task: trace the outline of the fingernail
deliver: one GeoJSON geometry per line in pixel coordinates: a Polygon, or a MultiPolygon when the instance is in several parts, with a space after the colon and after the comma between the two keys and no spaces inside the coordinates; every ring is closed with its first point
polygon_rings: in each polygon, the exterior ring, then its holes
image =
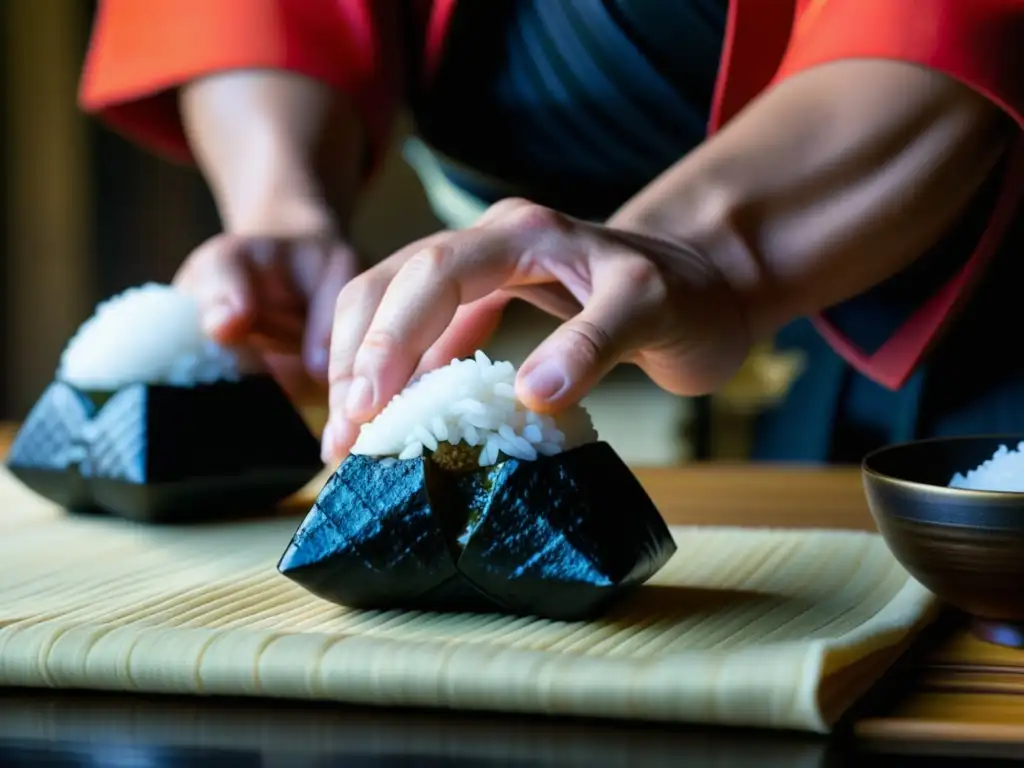
{"type": "Polygon", "coordinates": [[[525,375],[523,382],[524,386],[538,399],[547,401],[555,399],[567,386],[567,379],[560,365],[553,361],[544,361],[525,375]]]}
{"type": "Polygon", "coordinates": [[[373,388],[369,380],[364,377],[358,377],[350,385],[345,402],[345,408],[347,415],[351,418],[357,418],[372,408],[374,396],[373,388]]]}

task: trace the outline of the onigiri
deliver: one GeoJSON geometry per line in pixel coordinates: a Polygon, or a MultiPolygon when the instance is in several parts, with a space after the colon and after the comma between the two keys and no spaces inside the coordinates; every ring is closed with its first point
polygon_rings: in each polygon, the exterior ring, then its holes
{"type": "Polygon", "coordinates": [[[128,290],[100,304],[69,341],[60,359],[55,378],[32,409],[12,445],[6,462],[12,473],[33,490],[70,510],[108,513],[151,522],[182,521],[248,514],[275,504],[302,487],[322,469],[318,443],[274,379],[260,371],[253,353],[216,344],[203,333],[198,303],[192,296],[171,286],[151,283],[128,290]]]}
{"type": "Polygon", "coordinates": [[[217,344],[206,336],[202,328],[199,304],[194,297],[169,285],[149,283],[127,290],[99,304],[92,316],[83,323],[68,343],[61,357],[56,378],[82,390],[113,391],[127,385],[139,383],[184,386],[223,380],[236,381],[241,378],[243,363],[239,352],[217,344]]]}
{"type": "Polygon", "coordinates": [[[322,598],[351,608],[497,611],[562,620],[585,619],[644,583],[665,565],[676,549],[671,533],[638,480],[609,445],[600,441],[586,410],[578,405],[552,417],[531,412],[514,395],[515,368],[510,362],[493,362],[480,352],[424,375],[394,398],[375,419],[363,427],[352,450],[327,482],[277,565],[280,572],[322,598]]]}

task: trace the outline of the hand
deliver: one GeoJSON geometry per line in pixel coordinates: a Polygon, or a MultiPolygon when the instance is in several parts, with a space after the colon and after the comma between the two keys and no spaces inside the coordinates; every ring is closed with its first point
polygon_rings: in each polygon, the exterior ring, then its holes
{"type": "Polygon", "coordinates": [[[704,394],[727,380],[742,364],[750,345],[743,309],[710,261],[685,245],[578,221],[523,200],[509,199],[494,205],[472,229],[438,234],[410,245],[348,284],[338,297],[330,354],[330,418],[324,434],[324,461],[343,459],[358,434],[358,426],[374,417],[414,376],[472,352],[493,332],[509,299],[521,298],[566,321],[523,363],[517,377],[517,394],[527,407],[539,412],[555,412],[578,401],[616,364],[629,361],[641,367],[660,387],[680,395],[704,394]]]}
{"type": "Polygon", "coordinates": [[[226,233],[200,246],[185,262],[175,282],[199,297],[208,333],[223,343],[250,345],[261,351],[268,366],[295,401],[325,397],[327,349],[334,302],[342,286],[358,272],[355,254],[337,234],[350,215],[363,175],[366,142],[358,112],[353,102],[327,83],[285,71],[242,68],[197,77],[178,91],[178,103],[191,151],[215,199],[226,233]]]}
{"type": "Polygon", "coordinates": [[[326,394],[329,341],[336,298],[344,285],[358,273],[357,257],[348,245],[325,231],[302,236],[278,237],[224,234],[213,237],[191,253],[173,281],[198,298],[206,331],[220,343],[249,346],[259,352],[268,368],[295,402],[323,401],[326,394]]]}

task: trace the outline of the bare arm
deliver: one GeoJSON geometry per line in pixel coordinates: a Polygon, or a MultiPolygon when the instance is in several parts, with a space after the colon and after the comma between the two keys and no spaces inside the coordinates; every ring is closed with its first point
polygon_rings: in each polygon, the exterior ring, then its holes
{"type": "Polygon", "coordinates": [[[179,100],[184,126],[192,151],[215,197],[226,231],[233,233],[287,235],[346,228],[363,167],[365,137],[349,99],[321,82],[283,71],[255,70],[226,72],[195,81],[181,89],[179,100]]]}
{"type": "Polygon", "coordinates": [[[939,73],[896,61],[848,61],[828,64],[790,78],[761,97],[698,150],[666,172],[619,211],[609,224],[687,242],[711,258],[744,302],[753,334],[763,339],[793,318],[816,312],[859,293],[901,270],[935,243],[965,209],[1006,151],[1013,129],[1000,109],[967,87],[939,73]]]}

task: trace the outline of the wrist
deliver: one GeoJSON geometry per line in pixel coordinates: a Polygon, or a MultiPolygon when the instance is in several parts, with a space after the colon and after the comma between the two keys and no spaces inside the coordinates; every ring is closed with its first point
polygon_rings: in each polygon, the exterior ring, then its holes
{"type": "Polygon", "coordinates": [[[249,132],[239,147],[240,161],[219,172],[206,174],[225,231],[240,234],[292,234],[335,225],[336,216],[330,209],[310,164],[300,153],[289,148],[289,144],[280,137],[269,135],[257,128],[249,132]]]}
{"type": "Polygon", "coordinates": [[[337,230],[339,223],[317,186],[311,173],[299,163],[285,163],[278,160],[233,176],[230,184],[221,187],[217,202],[224,230],[236,234],[278,236],[283,237],[305,235],[312,232],[337,230]]]}
{"type": "Polygon", "coordinates": [[[326,238],[343,237],[343,229],[335,214],[322,199],[285,193],[281,194],[270,194],[245,201],[228,211],[223,209],[221,214],[223,231],[230,234],[258,237],[293,238],[305,237],[326,238]]]}
{"type": "Polygon", "coordinates": [[[738,188],[719,179],[697,178],[698,174],[687,174],[686,184],[669,185],[670,178],[660,180],[639,194],[609,220],[610,226],[658,238],[674,244],[684,251],[698,254],[709,276],[707,282],[716,283],[712,291],[719,301],[729,304],[729,312],[741,317],[744,343],[753,345],[768,339],[793,318],[791,307],[781,294],[783,286],[767,270],[759,254],[758,217],[755,207],[748,203],[738,188]]]}
{"type": "Polygon", "coordinates": [[[357,115],[349,99],[319,82],[287,73],[274,71],[240,71],[200,78],[181,90],[179,102],[191,149],[216,201],[226,232],[298,232],[346,226],[360,182],[365,138],[357,115]]]}

